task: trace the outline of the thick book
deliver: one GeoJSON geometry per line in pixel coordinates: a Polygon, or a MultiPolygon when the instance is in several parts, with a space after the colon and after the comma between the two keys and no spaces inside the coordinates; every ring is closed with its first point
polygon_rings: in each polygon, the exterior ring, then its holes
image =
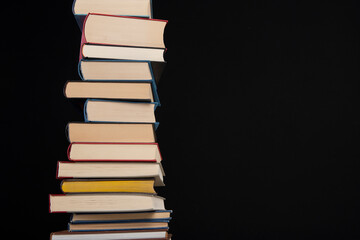
{"type": "Polygon", "coordinates": [[[164,31],[167,21],[165,20],[128,17],[109,15],[97,14],[89,13],[84,21],[80,51],[80,59],[85,58],[121,59],[128,60],[140,60],[160,62],[165,62],[164,55],[166,49],[164,42],[164,31]]]}
{"type": "Polygon", "coordinates": [[[163,180],[164,172],[160,163],[122,162],[71,162],[59,161],[57,167],[57,178],[87,178],[85,179],[92,178],[96,179],[109,178],[111,179],[116,178],[130,179],[135,178],[140,179],[149,178],[153,178],[155,181],[155,186],[164,186],[163,180]]]}
{"type": "Polygon", "coordinates": [[[172,211],[170,210],[159,210],[157,211],[136,212],[124,213],[102,213],[104,214],[98,213],[94,214],[84,213],[76,213],[72,214],[70,221],[72,223],[107,223],[130,222],[169,222],[171,218],[170,216],[172,211]]]}
{"type": "Polygon", "coordinates": [[[116,240],[128,240],[132,239],[153,240],[167,240],[171,238],[171,234],[169,234],[164,230],[134,230],[130,231],[109,231],[87,232],[80,232],[60,231],[51,233],[50,240],[116,240]]]}
{"type": "Polygon", "coordinates": [[[132,222],[128,223],[89,223],[77,224],[69,223],[68,226],[68,230],[73,232],[78,231],[111,231],[132,230],[162,230],[160,229],[167,230],[168,228],[168,223],[166,222],[132,222]]]}
{"type": "Polygon", "coordinates": [[[155,128],[153,124],[147,123],[90,123],[72,122],[67,125],[66,129],[67,135],[69,142],[99,142],[122,143],[155,143],[156,141],[155,128]]]}
{"type": "Polygon", "coordinates": [[[93,99],[87,99],[84,105],[84,118],[85,122],[114,122],[137,123],[152,123],[158,125],[155,118],[155,110],[158,104],[154,103],[126,102],[122,101],[103,100],[93,99]]]}
{"type": "Polygon", "coordinates": [[[152,18],[152,0],[74,0],[72,9],[75,18],[81,30],[82,28],[83,22],[85,18],[88,13],[96,13],[116,15],[129,16],[139,17],[146,18],[152,18]]]}
{"type": "Polygon", "coordinates": [[[117,179],[112,179],[114,180],[108,179],[104,180],[98,179],[66,179],[61,182],[61,190],[65,193],[111,193],[126,192],[145,193],[156,194],[154,187],[154,179],[123,179],[125,180],[117,179]]]}
{"type": "Polygon", "coordinates": [[[114,99],[134,101],[155,102],[158,98],[158,96],[154,97],[155,93],[157,95],[153,90],[151,83],[137,83],[121,82],[87,81],[67,81],[64,87],[64,94],[66,98],[79,98],[110,99],[114,99]]]}
{"type": "Polygon", "coordinates": [[[135,82],[150,82],[154,84],[156,90],[156,83],[158,83],[165,66],[165,63],[161,62],[140,61],[120,60],[91,59],[83,59],[79,61],[78,68],[78,72],[81,79],[87,81],[112,81],[135,82]]]}
{"type": "Polygon", "coordinates": [[[147,194],[123,193],[101,193],[97,194],[49,194],[49,213],[56,213],[60,212],[65,213],[70,212],[127,212],[142,211],[165,210],[164,202],[164,198],[155,195],[147,194]]]}
{"type": "Polygon", "coordinates": [[[141,162],[161,162],[162,159],[159,147],[157,143],[102,143],[74,142],[69,145],[67,153],[68,159],[72,161],[118,161],[141,162]]]}

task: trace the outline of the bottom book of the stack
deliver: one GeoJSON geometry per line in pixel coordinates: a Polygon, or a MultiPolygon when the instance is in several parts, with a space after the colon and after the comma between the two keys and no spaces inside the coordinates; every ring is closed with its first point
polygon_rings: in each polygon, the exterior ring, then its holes
{"type": "MultiPolygon", "coordinates": [[[[170,239],[168,232],[171,211],[164,208],[164,199],[155,194],[130,192],[107,193],[103,192],[101,193],[90,193],[82,194],[78,193],[56,194],[49,195],[50,204],[49,208],[50,212],[64,212],[73,213],[70,220],[67,231],[62,231],[51,233],[51,240],[73,240],[82,239],[91,240],[138,239],[170,239]]],[[[89,180],[78,180],[72,181],[64,180],[62,187],[64,192],[68,192],[68,183],[85,184],[91,184],[94,188],[94,183],[89,180]]],[[[109,183],[123,182],[123,184],[128,184],[133,182],[133,180],[121,180],[117,181],[107,181],[109,183]]],[[[153,184],[154,180],[138,180],[134,183],[144,183],[148,181],[153,184]]],[[[95,181],[95,186],[99,185],[99,181],[95,181]]]]}
{"type": "Polygon", "coordinates": [[[51,234],[50,240],[115,240],[119,240],[123,239],[124,240],[139,239],[146,240],[144,239],[151,240],[167,240],[171,239],[171,235],[165,230],[134,230],[130,231],[108,231],[86,232],[77,232],[63,231],[55,232],[51,234]]]}

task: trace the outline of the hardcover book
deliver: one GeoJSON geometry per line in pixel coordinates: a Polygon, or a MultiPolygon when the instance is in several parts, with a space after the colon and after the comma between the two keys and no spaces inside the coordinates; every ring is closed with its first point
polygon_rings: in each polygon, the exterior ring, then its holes
{"type": "Polygon", "coordinates": [[[94,14],[90,12],[85,19],[82,35],[80,51],[80,59],[85,58],[121,59],[132,60],[143,60],[160,62],[164,62],[165,45],[163,38],[164,30],[167,23],[167,20],[137,18],[131,17],[123,17],[111,15],[94,14]]]}
{"type": "Polygon", "coordinates": [[[128,240],[132,239],[153,240],[166,240],[170,239],[171,235],[166,232],[166,230],[133,230],[131,231],[109,231],[87,232],[77,232],[63,231],[53,232],[50,237],[50,240],[86,240],[84,239],[91,240],[128,240]]]}
{"type": "Polygon", "coordinates": [[[137,212],[123,213],[102,213],[104,214],[98,213],[94,214],[86,213],[75,213],[71,216],[70,223],[104,223],[108,222],[112,223],[121,222],[136,222],[140,221],[143,222],[148,221],[161,222],[163,221],[167,222],[171,219],[170,215],[172,210],[158,210],[156,211],[137,212]]]}
{"type": "Polygon", "coordinates": [[[96,13],[116,15],[129,16],[148,18],[152,18],[152,0],[74,0],[73,4],[73,8],[72,8],[74,16],[81,30],[82,30],[83,22],[85,18],[88,13],[96,13]]]}
{"type": "Polygon", "coordinates": [[[104,180],[98,179],[64,179],[61,184],[61,190],[65,193],[97,193],[126,192],[147,193],[156,194],[154,187],[154,179],[133,179],[129,180],[113,179],[114,180],[108,179],[104,180]]]}
{"type": "Polygon", "coordinates": [[[112,99],[127,100],[132,101],[136,101],[153,102],[158,99],[156,91],[154,93],[151,83],[145,83],[136,82],[138,83],[121,82],[87,81],[67,81],[64,87],[64,93],[65,97],[70,98],[77,98],[112,99]],[[156,95],[156,97],[153,96],[156,95]]]}
{"type": "Polygon", "coordinates": [[[115,179],[113,178],[132,179],[136,178],[138,179],[151,178],[155,180],[155,186],[164,186],[163,177],[165,175],[160,163],[152,163],[130,162],[71,162],[59,161],[57,168],[57,178],[87,178],[99,179],[106,178],[115,179]]]}
{"type": "Polygon", "coordinates": [[[153,124],[149,123],[88,123],[72,122],[67,125],[67,133],[68,139],[70,143],[75,142],[91,142],[128,143],[155,143],[156,141],[155,128],[153,124]]]}
{"type": "Polygon", "coordinates": [[[78,65],[78,69],[79,75],[82,80],[89,81],[113,81],[136,82],[150,82],[154,84],[154,93],[156,89],[156,85],[154,82],[158,83],[164,68],[165,63],[161,62],[140,61],[120,60],[91,59],[81,59],[78,65]]]}
{"type": "Polygon", "coordinates": [[[156,108],[157,104],[155,103],[126,102],[106,100],[88,99],[84,105],[84,118],[86,122],[115,122],[138,123],[152,123],[157,125],[154,112],[156,108]]]}
{"type": "Polygon", "coordinates": [[[161,154],[157,143],[102,143],[74,142],[69,145],[67,153],[68,159],[72,161],[114,161],[147,162],[158,162],[158,163],[162,161],[161,154]]]}
{"type": "Polygon", "coordinates": [[[147,194],[123,193],[114,193],[110,194],[106,193],[101,193],[97,194],[49,194],[49,209],[50,213],[65,212],[125,212],[144,211],[161,210],[165,210],[164,202],[164,198],[155,195],[147,194]]]}
{"type": "Polygon", "coordinates": [[[167,230],[168,228],[168,223],[166,222],[131,222],[129,223],[91,223],[77,224],[69,223],[68,226],[68,230],[73,232],[76,231],[113,231],[134,230],[151,230],[149,229],[158,230],[162,230],[160,229],[167,230]]]}

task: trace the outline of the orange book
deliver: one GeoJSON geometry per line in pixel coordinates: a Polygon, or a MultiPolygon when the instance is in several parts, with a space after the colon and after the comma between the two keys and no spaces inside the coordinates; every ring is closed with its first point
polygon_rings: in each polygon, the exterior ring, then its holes
{"type": "Polygon", "coordinates": [[[124,192],[147,193],[151,193],[155,194],[156,193],[153,187],[154,185],[154,179],[142,180],[134,180],[136,179],[128,180],[110,180],[76,179],[64,179],[61,184],[61,190],[65,193],[99,193],[120,192],[124,192]]]}

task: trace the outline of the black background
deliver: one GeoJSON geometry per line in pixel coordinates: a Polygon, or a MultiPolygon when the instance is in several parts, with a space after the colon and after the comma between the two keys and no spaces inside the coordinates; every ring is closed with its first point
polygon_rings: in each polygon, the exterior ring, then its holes
{"type": "MultiPolygon", "coordinates": [[[[311,1],[317,4],[300,1],[173,1],[153,0],[155,18],[168,19],[165,35],[167,65],[158,87],[162,107],[157,110],[157,119],[161,123],[157,133],[166,173],[166,187],[157,191],[166,199],[166,207],[174,211],[170,227],[175,239],[359,239],[360,192],[359,135],[360,118],[359,109],[360,20],[359,5],[356,1],[311,1]]],[[[2,224],[4,230],[21,238],[48,239],[50,232],[65,229],[68,221],[68,214],[48,214],[48,193],[60,193],[59,181],[55,179],[56,161],[66,160],[67,142],[64,131],[68,121],[83,121],[82,113],[63,96],[62,89],[68,79],[78,79],[77,67],[80,33],[71,11],[72,1],[36,1],[8,2],[2,8],[2,111],[3,149],[1,181],[2,216],[7,222],[2,224]]]]}

